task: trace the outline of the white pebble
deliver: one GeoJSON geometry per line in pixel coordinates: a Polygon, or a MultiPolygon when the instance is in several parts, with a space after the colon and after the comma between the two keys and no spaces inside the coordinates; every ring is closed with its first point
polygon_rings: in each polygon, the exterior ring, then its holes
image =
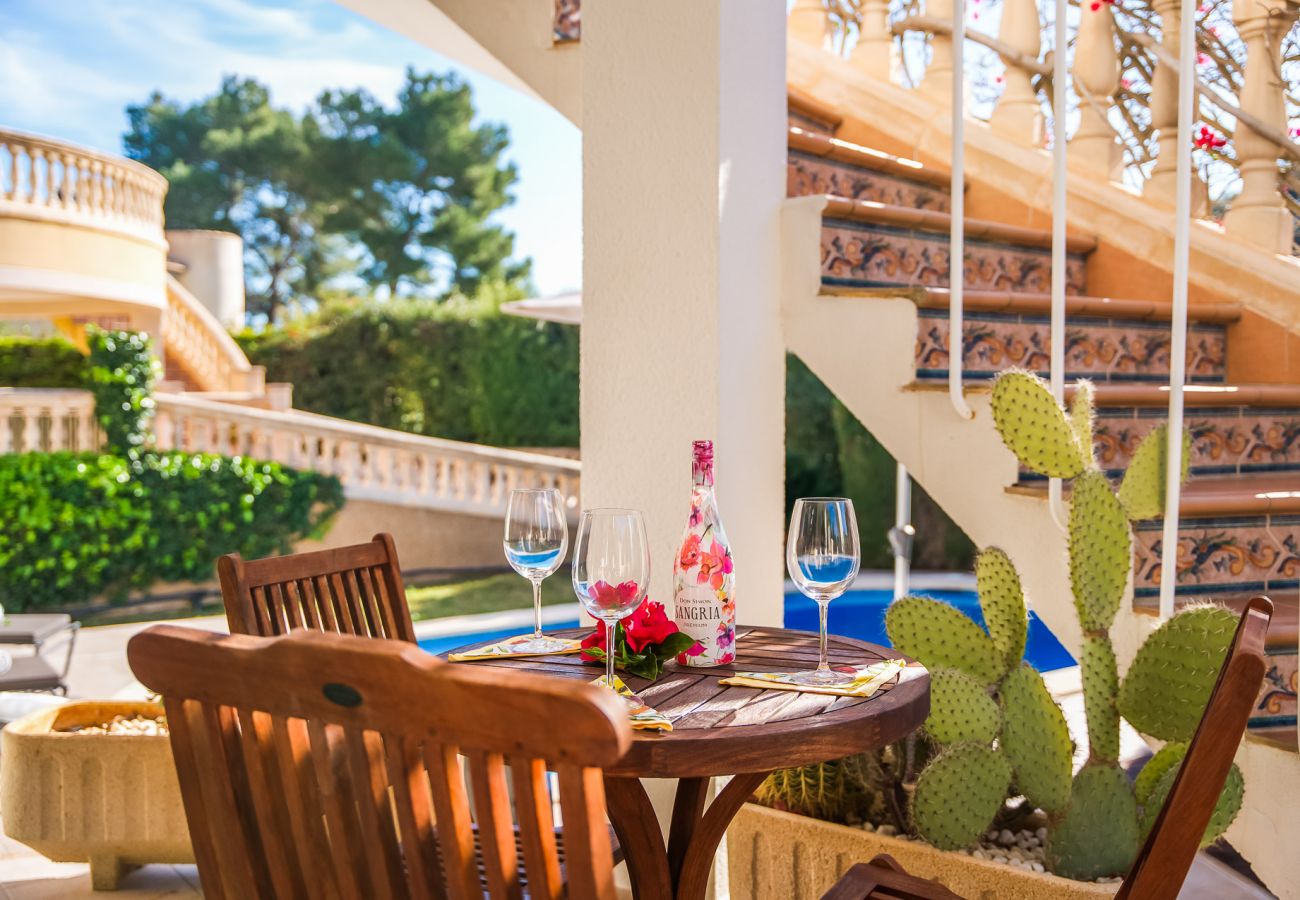
{"type": "Polygon", "coordinates": [[[876,833],[885,836],[895,836],[897,833],[897,827],[891,824],[881,824],[876,829],[876,833]]]}

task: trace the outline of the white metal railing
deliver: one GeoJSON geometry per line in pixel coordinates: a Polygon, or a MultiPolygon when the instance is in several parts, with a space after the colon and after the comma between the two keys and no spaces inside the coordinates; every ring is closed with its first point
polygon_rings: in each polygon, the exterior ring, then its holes
{"type": "Polygon", "coordinates": [[[510,493],[515,487],[545,487],[559,489],[573,515],[577,513],[581,466],[579,461],[416,435],[298,411],[274,412],[164,392],[156,395],[157,413],[154,428],[159,448],[250,456],[339,477],[349,498],[503,517],[510,493]]]}
{"type": "Polygon", "coordinates": [[[68,143],[0,127],[0,214],[73,223],[161,242],[163,238],[163,201],[168,183],[159,173],[131,160],[82,148],[68,143]]]}
{"type": "MultiPolygon", "coordinates": [[[[1067,152],[1066,127],[1068,51],[1067,20],[1068,0],[1055,0],[1053,82],[1053,171],[1049,372],[1051,390],[1058,403],[1063,403],[1065,378],[1064,359],[1066,316],[1065,300],[1067,267],[1066,238],[1067,212],[1067,152]]],[[[1049,510],[1057,526],[1064,529],[1068,526],[1064,507],[1062,479],[1052,477],[1049,481],[1049,510]]]]}
{"type": "MultiPolygon", "coordinates": [[[[491,516],[504,516],[510,492],[515,487],[545,487],[559,489],[571,514],[577,516],[581,467],[577,460],[416,435],[297,411],[274,412],[183,395],[157,393],[154,429],[158,449],[216,453],[265,459],[338,477],[349,498],[491,516]]],[[[0,453],[98,450],[101,443],[91,394],[85,390],[0,388],[0,453]]]]}
{"type": "Polygon", "coordinates": [[[264,385],[264,370],[251,365],[243,351],[212,313],[177,280],[168,274],[166,286],[166,317],[162,333],[165,344],[164,351],[169,357],[178,357],[195,382],[193,388],[200,391],[260,393],[264,385]]]}
{"type": "Polygon", "coordinates": [[[93,398],[88,391],[78,389],[0,388],[0,453],[16,453],[36,451],[88,451],[97,449],[101,441],[99,430],[95,420],[93,398]]]}

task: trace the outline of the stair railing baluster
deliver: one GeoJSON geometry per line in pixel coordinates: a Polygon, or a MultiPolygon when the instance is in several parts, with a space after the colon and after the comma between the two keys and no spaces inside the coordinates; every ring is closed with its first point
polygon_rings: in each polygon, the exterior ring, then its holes
{"type": "Polygon", "coordinates": [[[1162,621],[1173,615],[1177,573],[1181,468],[1184,421],[1184,386],[1186,362],[1190,225],[1191,221],[1192,126],[1195,98],[1195,0],[1181,0],[1176,155],[1174,266],[1170,356],[1168,433],[1165,506],[1162,537],[1159,615],[1162,621]]]}
{"type": "MultiPolygon", "coordinates": [[[[1066,123],[1069,53],[1067,26],[1068,0],[1056,0],[1054,28],[1053,111],[1053,153],[1050,348],[1050,389],[1059,403],[1064,399],[1065,366],[1064,362],[1067,266],[1066,228],[1067,216],[1067,149],[1066,123]]],[[[1049,482],[1049,509],[1054,522],[1064,531],[1067,526],[1061,478],[1051,478],[1049,482]]]]}
{"type": "Polygon", "coordinates": [[[963,322],[964,254],[964,74],[965,0],[953,0],[951,52],[952,56],[952,91],[951,104],[952,116],[950,253],[949,258],[949,280],[950,296],[948,384],[950,401],[961,418],[970,419],[975,415],[964,398],[963,373],[964,338],[963,322]]]}

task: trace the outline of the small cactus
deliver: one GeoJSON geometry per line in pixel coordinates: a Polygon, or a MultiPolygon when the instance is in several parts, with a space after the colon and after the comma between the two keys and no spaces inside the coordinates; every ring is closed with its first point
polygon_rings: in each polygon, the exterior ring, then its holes
{"type": "Polygon", "coordinates": [[[917,831],[929,842],[940,849],[955,850],[975,843],[993,820],[1005,801],[1012,775],[1010,762],[993,748],[978,743],[962,743],[944,750],[930,762],[918,779],[912,805],[912,815],[917,831]]]}
{"type": "Polygon", "coordinates": [[[858,761],[853,756],[841,760],[787,769],[778,770],[768,777],[756,792],[757,799],[766,805],[777,806],[806,815],[834,821],[842,821],[862,804],[866,789],[862,779],[858,761]]]}
{"type": "Polygon", "coordinates": [[[1025,663],[1005,679],[1001,687],[1004,720],[1000,746],[1013,764],[1019,789],[1032,804],[1050,813],[1064,809],[1069,801],[1073,746],[1063,714],[1050,695],[1040,674],[1025,663]]]}
{"type": "MultiPolygon", "coordinates": [[[[1119,493],[1119,498],[1129,519],[1136,521],[1155,518],[1163,515],[1166,495],[1168,429],[1166,424],[1161,424],[1148,433],[1140,443],[1125,473],[1119,493]]],[[[1184,432],[1183,460],[1181,478],[1185,481],[1188,475],[1191,446],[1190,433],[1184,432]]]]}

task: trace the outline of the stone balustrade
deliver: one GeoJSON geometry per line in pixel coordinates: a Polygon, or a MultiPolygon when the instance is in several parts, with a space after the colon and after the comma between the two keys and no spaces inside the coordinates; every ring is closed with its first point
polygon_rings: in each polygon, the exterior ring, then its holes
{"type": "Polygon", "coordinates": [[[93,398],[88,391],[76,389],[33,389],[0,388],[0,453],[18,453],[36,451],[88,451],[100,446],[101,438],[94,414],[93,398]]]}
{"type": "MultiPolygon", "coordinates": [[[[1233,20],[1247,53],[1239,105],[1200,84],[1196,95],[1238,120],[1233,144],[1243,187],[1229,208],[1224,228],[1267,252],[1291,254],[1294,221],[1281,192],[1278,158],[1300,159],[1300,148],[1288,134],[1284,99],[1286,84],[1279,69],[1281,44],[1300,11],[1292,0],[1234,0],[1233,20]]],[[[1071,166],[1111,178],[1120,178],[1122,159],[1116,132],[1108,117],[1120,85],[1120,58],[1114,43],[1115,22],[1110,2],[1081,4],[1073,56],[1072,82],[1080,101],[1080,123],[1071,139],[1071,166]]],[[[1032,77],[1048,74],[1047,58],[1039,58],[1042,25],[1036,0],[1004,0],[998,37],[968,29],[966,38],[996,51],[1006,67],[1005,88],[993,111],[992,124],[1010,139],[1041,147],[1039,91],[1045,88],[1046,78],[1036,88],[1032,77]]],[[[936,102],[948,104],[952,75],[952,0],[927,0],[924,13],[891,22],[881,2],[864,2],[852,62],[873,77],[889,78],[889,48],[895,37],[911,31],[928,36],[931,59],[919,87],[936,102]]],[[[1137,35],[1138,41],[1151,47],[1155,59],[1150,105],[1157,160],[1144,187],[1145,195],[1164,205],[1172,205],[1175,192],[1179,2],[1175,0],[1151,0],[1162,24],[1159,44],[1147,35],[1137,35]]],[[[790,38],[833,50],[831,19],[823,0],[797,0],[789,14],[790,38]]]]}
{"type": "Polygon", "coordinates": [[[162,242],[163,200],[168,186],[164,177],[140,163],[58,141],[0,127],[0,214],[79,224],[162,242]]]}
{"type": "Polygon", "coordinates": [[[241,348],[211,312],[174,278],[169,276],[167,280],[165,320],[163,329],[168,357],[177,357],[192,380],[195,389],[205,391],[260,394],[265,386],[264,368],[251,365],[241,348]]]}

